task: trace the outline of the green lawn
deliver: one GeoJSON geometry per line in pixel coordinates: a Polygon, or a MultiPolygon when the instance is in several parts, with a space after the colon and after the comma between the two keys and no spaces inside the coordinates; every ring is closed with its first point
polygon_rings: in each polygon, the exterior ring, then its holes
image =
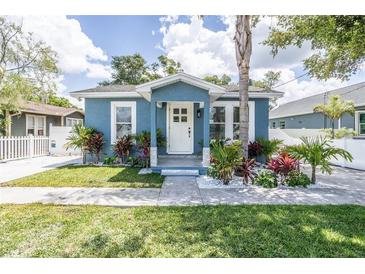
{"type": "Polygon", "coordinates": [[[150,207],[128,208],[119,208],[87,206],[7,205],[0,206],[0,256],[41,257],[365,257],[365,207],[357,206],[275,206],[271,205],[253,206],[150,207]]]}
{"type": "Polygon", "coordinates": [[[121,167],[107,167],[85,166],[77,166],[69,165],[33,175],[11,181],[4,184],[0,184],[0,186],[5,187],[9,186],[16,187],[85,187],[108,187],[143,188],[157,188],[161,187],[164,177],[157,174],[138,175],[139,169],[135,168],[121,167]]]}

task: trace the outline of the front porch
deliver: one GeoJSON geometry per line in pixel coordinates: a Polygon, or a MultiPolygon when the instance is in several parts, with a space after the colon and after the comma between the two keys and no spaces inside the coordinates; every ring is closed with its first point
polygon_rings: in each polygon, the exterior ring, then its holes
{"type": "Polygon", "coordinates": [[[151,166],[153,172],[158,172],[159,174],[162,170],[189,171],[198,171],[198,174],[202,175],[207,173],[207,167],[203,165],[203,157],[200,155],[159,155],[157,158],[157,166],[151,166]]]}

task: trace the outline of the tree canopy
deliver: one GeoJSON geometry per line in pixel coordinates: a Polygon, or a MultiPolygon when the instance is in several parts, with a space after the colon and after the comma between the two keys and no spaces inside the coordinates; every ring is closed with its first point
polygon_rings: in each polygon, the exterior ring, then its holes
{"type": "Polygon", "coordinates": [[[204,77],[204,80],[215,84],[218,85],[227,85],[231,83],[231,79],[228,75],[224,74],[220,77],[216,75],[209,75],[204,77]]]}
{"type": "Polygon", "coordinates": [[[254,80],[252,81],[252,85],[256,87],[262,88],[265,90],[272,90],[275,85],[277,84],[280,79],[281,75],[281,73],[280,71],[276,72],[272,71],[269,71],[264,74],[264,78],[260,80],[254,80]]]}
{"type": "Polygon", "coordinates": [[[3,117],[0,122],[0,127],[6,128],[6,133],[9,134],[10,117],[10,113],[19,111],[21,101],[29,99],[36,95],[41,95],[55,90],[56,87],[55,80],[59,71],[57,67],[56,53],[43,42],[35,39],[32,33],[23,32],[22,25],[10,22],[6,17],[0,17],[0,111],[3,117]]]}
{"type": "Polygon", "coordinates": [[[181,70],[181,64],[171,59],[166,56],[162,55],[158,57],[158,61],[148,65],[147,62],[140,54],[136,53],[137,54],[122,56],[112,56],[111,66],[113,71],[111,80],[106,80],[99,83],[99,85],[109,85],[113,84],[128,85],[137,85],[169,75],[174,74],[181,70]]]}
{"type": "Polygon", "coordinates": [[[343,80],[348,80],[351,75],[356,73],[362,66],[365,59],[365,16],[361,15],[353,16],[339,16],[335,15],[327,16],[306,16],[277,16],[277,25],[273,27],[264,43],[272,48],[272,54],[275,56],[280,49],[284,49],[291,45],[302,47],[305,42],[309,42],[314,53],[303,60],[305,68],[308,71],[309,75],[321,80],[326,80],[333,77],[343,80]]]}

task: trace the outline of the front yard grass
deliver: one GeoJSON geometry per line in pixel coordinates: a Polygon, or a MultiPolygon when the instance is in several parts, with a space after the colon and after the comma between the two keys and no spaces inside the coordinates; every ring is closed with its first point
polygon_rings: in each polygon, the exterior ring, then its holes
{"type": "Polygon", "coordinates": [[[32,204],[34,205],[0,205],[0,256],[7,257],[365,257],[365,206],[337,206],[331,205],[321,206],[267,205],[221,206],[116,208],[92,206],[61,206],[32,204]]]}
{"type": "Polygon", "coordinates": [[[70,165],[43,172],[11,181],[0,185],[3,187],[110,187],[133,188],[157,188],[161,187],[164,177],[157,174],[138,175],[139,168],[121,167],[108,167],[86,166],[76,166],[70,165]]]}

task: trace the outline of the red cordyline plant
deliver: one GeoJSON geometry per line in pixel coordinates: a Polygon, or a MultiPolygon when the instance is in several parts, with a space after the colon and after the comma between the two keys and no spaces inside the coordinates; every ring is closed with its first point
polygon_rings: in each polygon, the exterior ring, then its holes
{"type": "Polygon", "coordinates": [[[286,180],[285,179],[291,171],[299,171],[299,161],[289,156],[289,154],[284,152],[285,153],[281,153],[278,157],[271,159],[268,163],[268,168],[278,175],[282,176],[282,180],[286,180]]]}
{"type": "Polygon", "coordinates": [[[123,137],[118,138],[113,148],[115,155],[120,159],[123,164],[128,157],[129,157],[131,149],[132,149],[132,136],[128,135],[121,136],[123,137]]]}
{"type": "Polygon", "coordinates": [[[248,157],[251,159],[260,156],[262,153],[262,148],[261,144],[256,141],[252,142],[249,142],[248,147],[248,157]]]}
{"type": "Polygon", "coordinates": [[[257,174],[256,173],[254,169],[255,165],[256,167],[256,163],[255,159],[244,159],[244,157],[241,164],[236,170],[236,175],[243,177],[244,182],[247,184],[249,183],[249,179],[252,181],[257,174]]]}
{"type": "Polygon", "coordinates": [[[93,132],[89,137],[86,144],[87,148],[87,150],[92,154],[90,155],[95,156],[95,161],[96,163],[100,161],[100,154],[103,148],[104,142],[103,134],[100,132],[93,132]]]}

